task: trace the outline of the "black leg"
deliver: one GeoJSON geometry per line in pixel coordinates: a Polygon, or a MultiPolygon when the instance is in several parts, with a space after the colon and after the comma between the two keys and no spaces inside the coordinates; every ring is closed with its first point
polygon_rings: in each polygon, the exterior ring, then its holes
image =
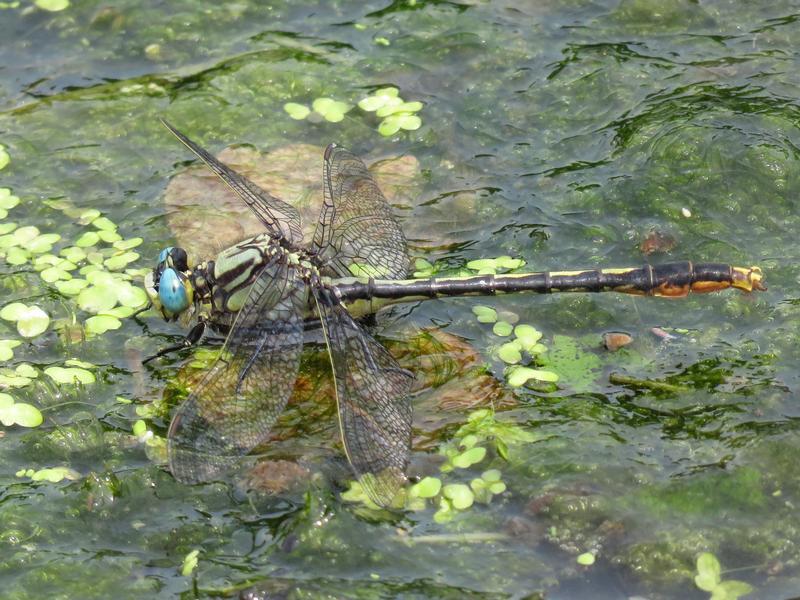
{"type": "Polygon", "coordinates": [[[155,359],[175,351],[190,347],[198,343],[202,337],[205,330],[206,325],[204,321],[200,321],[189,332],[181,343],[161,349],[154,355],[149,357],[142,361],[143,365],[155,359]]]}

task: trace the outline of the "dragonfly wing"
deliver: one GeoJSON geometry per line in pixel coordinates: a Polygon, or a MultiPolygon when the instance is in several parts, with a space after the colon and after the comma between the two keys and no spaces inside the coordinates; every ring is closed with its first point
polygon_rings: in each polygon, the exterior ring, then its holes
{"type": "Polygon", "coordinates": [[[191,483],[210,480],[233,465],[242,456],[266,440],[272,426],[284,408],[294,386],[298,370],[303,338],[303,321],[301,311],[307,301],[307,286],[286,263],[276,261],[263,269],[253,284],[243,307],[239,312],[219,356],[190,395],[179,408],[173,418],[168,432],[168,451],[171,472],[180,482],[191,483]]]}
{"type": "Polygon", "coordinates": [[[342,438],[348,459],[361,483],[372,499],[381,506],[388,506],[406,480],[405,473],[410,453],[412,413],[408,395],[414,378],[410,372],[401,368],[385,348],[356,323],[344,307],[323,289],[314,288],[314,295],[327,342],[335,378],[337,407],[342,438]]]}
{"type": "Polygon", "coordinates": [[[244,176],[231,169],[176,129],[162,118],[162,123],[188,148],[196,155],[238,195],[252,210],[273,237],[282,237],[296,245],[300,244],[303,238],[300,215],[294,207],[270,194],[244,176]]]}
{"type": "Polygon", "coordinates": [[[312,247],[321,261],[339,276],[365,275],[383,279],[401,279],[406,276],[408,263],[406,238],[387,201],[370,172],[359,158],[344,148],[331,144],[326,150],[324,160],[324,200],[314,237],[312,247]]]}

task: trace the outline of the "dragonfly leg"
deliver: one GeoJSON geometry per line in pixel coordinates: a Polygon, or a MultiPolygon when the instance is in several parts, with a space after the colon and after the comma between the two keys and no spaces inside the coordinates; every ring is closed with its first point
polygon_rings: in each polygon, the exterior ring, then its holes
{"type": "Polygon", "coordinates": [[[143,365],[155,359],[170,353],[176,351],[193,346],[199,342],[203,335],[206,325],[206,321],[199,321],[189,332],[181,343],[177,344],[161,349],[155,354],[142,361],[143,365]]]}

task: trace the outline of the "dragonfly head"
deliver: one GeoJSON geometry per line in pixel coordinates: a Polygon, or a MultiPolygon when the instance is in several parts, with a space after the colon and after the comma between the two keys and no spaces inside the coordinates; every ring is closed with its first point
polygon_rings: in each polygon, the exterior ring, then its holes
{"type": "Polygon", "coordinates": [[[194,292],[189,273],[187,254],[182,248],[174,247],[168,247],[160,252],[156,267],[145,279],[145,288],[150,299],[154,306],[160,310],[165,320],[175,320],[192,307],[194,292]]]}

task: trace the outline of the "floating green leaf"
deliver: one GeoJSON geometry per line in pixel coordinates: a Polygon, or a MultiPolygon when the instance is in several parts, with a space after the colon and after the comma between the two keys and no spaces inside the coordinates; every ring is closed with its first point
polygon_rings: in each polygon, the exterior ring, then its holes
{"type": "Polygon", "coordinates": [[[409,114],[417,112],[423,108],[423,104],[417,100],[412,102],[387,103],[376,110],[376,117],[386,117],[394,114],[401,113],[409,114]]]}
{"type": "Polygon", "coordinates": [[[472,312],[476,315],[478,321],[482,323],[493,323],[497,321],[497,312],[494,308],[487,306],[477,305],[472,308],[472,312]]]}
{"type": "Polygon", "coordinates": [[[59,292],[67,296],[74,296],[78,294],[89,285],[87,280],[82,279],[73,279],[65,281],[62,280],[54,282],[55,287],[59,290],[59,292]]]}
{"type": "Polygon", "coordinates": [[[409,494],[414,497],[425,498],[431,498],[436,496],[440,492],[442,485],[440,479],[433,477],[427,476],[409,488],[409,494]]]}
{"type": "Polygon", "coordinates": [[[117,291],[112,282],[97,285],[93,285],[80,291],[77,298],[77,304],[81,309],[91,313],[98,313],[105,312],[116,306],[118,300],[117,291]]]}
{"type": "Polygon", "coordinates": [[[193,572],[196,567],[198,563],[199,550],[193,550],[186,555],[183,561],[181,572],[182,576],[189,576],[193,572]]]}
{"type": "Polygon", "coordinates": [[[530,325],[523,324],[515,326],[514,333],[522,348],[527,351],[533,348],[542,337],[542,333],[532,326],[530,325]]]}
{"type": "Polygon", "coordinates": [[[454,457],[451,462],[457,468],[467,468],[482,461],[485,457],[486,453],[486,448],[482,447],[473,447],[468,450],[454,457]]]}
{"type": "Polygon", "coordinates": [[[715,587],[721,582],[721,565],[715,556],[710,553],[706,552],[700,554],[697,559],[696,564],[698,573],[695,577],[695,583],[702,591],[713,592],[715,587]]]}
{"type": "Polygon", "coordinates": [[[36,427],[42,424],[43,420],[41,412],[35,406],[25,403],[15,403],[12,397],[7,394],[0,394],[0,422],[5,426],[19,425],[23,427],[36,427]]]}
{"type": "Polygon", "coordinates": [[[288,102],[283,105],[284,110],[292,119],[299,120],[303,120],[310,114],[311,110],[305,105],[293,102],[288,102]]]}
{"type": "Polygon", "coordinates": [[[313,110],[321,115],[329,122],[339,122],[344,119],[344,114],[351,108],[346,102],[337,101],[331,98],[318,98],[313,101],[312,106],[313,110]]]}
{"type": "Polygon", "coordinates": [[[576,559],[577,563],[583,566],[591,566],[595,561],[595,555],[591,552],[586,552],[579,555],[576,559]]]}
{"type": "Polygon", "coordinates": [[[116,231],[117,225],[110,220],[106,217],[101,216],[96,218],[91,221],[91,225],[95,227],[100,230],[109,231],[116,231]]]}
{"type": "Polygon", "coordinates": [[[454,508],[461,510],[463,510],[471,506],[474,501],[474,495],[470,488],[464,484],[449,484],[443,487],[442,492],[443,496],[450,500],[454,508]]]}
{"type": "Polygon", "coordinates": [[[35,368],[31,365],[26,363],[21,363],[15,367],[15,373],[19,376],[31,379],[37,378],[38,374],[35,368]]]}
{"type": "Polygon", "coordinates": [[[371,95],[361,100],[358,104],[359,108],[365,111],[370,112],[376,111],[381,108],[387,106],[394,106],[403,104],[403,100],[398,96],[399,90],[394,87],[379,88],[371,95]]]}
{"type": "Polygon", "coordinates": [[[556,373],[549,371],[529,368],[517,365],[509,368],[507,372],[507,380],[510,386],[515,387],[519,387],[523,385],[530,379],[547,382],[557,382],[559,377],[556,373]]]}
{"type": "Polygon", "coordinates": [[[88,370],[76,367],[62,368],[64,367],[48,367],[43,372],[57,383],[62,384],[77,384],[75,383],[88,384],[96,382],[95,376],[88,370]]]}
{"type": "Polygon", "coordinates": [[[35,254],[40,254],[52,251],[52,244],[58,242],[61,238],[60,234],[51,233],[49,234],[41,234],[22,244],[25,249],[35,254]]]}
{"type": "Polygon", "coordinates": [[[112,256],[104,261],[104,264],[109,270],[116,271],[124,269],[128,264],[137,260],[141,256],[137,253],[132,251],[128,251],[112,256]]]}
{"type": "Polygon", "coordinates": [[[19,204],[20,200],[17,196],[11,194],[11,190],[8,188],[0,188],[0,208],[5,210],[9,210],[15,207],[19,204]]]}
{"type": "Polygon", "coordinates": [[[398,132],[400,129],[412,131],[418,129],[421,125],[421,120],[417,115],[401,114],[397,114],[385,118],[379,125],[378,130],[380,134],[386,137],[391,136],[398,132]]]}
{"type": "Polygon", "coordinates": [[[14,357],[13,349],[21,344],[21,342],[17,340],[8,340],[4,339],[0,341],[0,361],[5,361],[9,360],[14,357]]]}
{"type": "Polygon", "coordinates": [[[102,230],[97,232],[99,237],[103,242],[114,244],[122,240],[122,236],[114,230],[102,230]]]}
{"type": "Polygon", "coordinates": [[[477,271],[481,274],[494,274],[497,268],[496,263],[494,259],[477,259],[468,262],[465,266],[469,269],[477,271]]]}
{"type": "Polygon", "coordinates": [[[44,332],[49,324],[49,316],[42,309],[37,306],[28,306],[22,303],[12,303],[5,306],[0,312],[0,318],[11,321],[16,321],[19,334],[24,337],[35,337],[44,332]]]}
{"type": "Polygon", "coordinates": [[[70,4],[69,0],[34,0],[34,4],[39,8],[48,11],[52,12],[56,12],[61,11],[67,8],[70,4]]]}
{"type": "Polygon", "coordinates": [[[17,266],[27,263],[30,258],[30,253],[26,250],[22,248],[18,247],[13,247],[8,250],[6,254],[5,259],[9,264],[17,266]]]}
{"type": "Polygon", "coordinates": [[[65,479],[70,480],[76,480],[80,478],[80,473],[66,467],[56,467],[52,468],[42,469],[34,472],[30,476],[33,481],[47,481],[53,483],[59,482],[65,479]]]}
{"type": "Polygon", "coordinates": [[[91,316],[85,322],[85,327],[87,332],[94,335],[100,335],[109,330],[114,330],[120,328],[122,324],[120,320],[117,317],[105,314],[91,316]]]}
{"type": "Polygon", "coordinates": [[[515,340],[501,345],[498,349],[497,352],[498,357],[504,362],[508,364],[514,364],[519,363],[522,359],[519,343],[515,340]]]}
{"type": "Polygon", "coordinates": [[[6,167],[10,161],[10,157],[4,146],[0,143],[0,170],[6,167]]]}
{"type": "Polygon", "coordinates": [[[137,238],[124,239],[116,241],[112,244],[114,248],[120,250],[130,250],[137,247],[143,243],[143,239],[140,237],[135,237],[137,238]]]}
{"type": "Polygon", "coordinates": [[[524,260],[517,258],[513,258],[509,256],[500,256],[495,259],[497,267],[503,269],[512,270],[517,269],[521,267],[525,264],[524,260]]]}
{"type": "Polygon", "coordinates": [[[498,336],[504,337],[510,335],[514,330],[513,326],[509,323],[505,321],[499,321],[494,324],[493,329],[493,333],[498,336]]]}
{"type": "MultiPolygon", "coordinates": [[[[17,228],[17,224],[13,222],[9,222],[5,223],[0,223],[0,236],[4,237],[15,229],[17,228]]],[[[0,248],[8,246],[0,245],[0,248]]],[[[10,237],[12,236],[7,236],[10,237]]]]}
{"type": "Polygon", "coordinates": [[[101,240],[97,232],[93,231],[88,231],[84,233],[76,240],[75,245],[80,248],[86,248],[94,246],[101,240]]]}

